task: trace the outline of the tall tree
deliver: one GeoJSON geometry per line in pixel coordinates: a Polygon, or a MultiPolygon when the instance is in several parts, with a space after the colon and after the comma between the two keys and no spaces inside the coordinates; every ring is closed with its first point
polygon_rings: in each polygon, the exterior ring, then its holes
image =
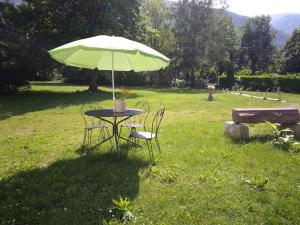
{"type": "Polygon", "coordinates": [[[285,60],[285,70],[288,72],[292,72],[299,73],[300,71],[300,28],[294,30],[292,35],[287,42],[283,49],[283,52],[285,60]]]}
{"type": "Polygon", "coordinates": [[[210,35],[210,26],[212,22],[213,10],[213,4],[212,0],[180,0],[176,5],[174,16],[175,23],[174,28],[174,32],[176,40],[176,53],[177,57],[176,62],[178,70],[185,74],[185,75],[190,81],[191,88],[195,86],[196,72],[200,67],[201,64],[204,60],[207,45],[210,35]]]}
{"type": "Polygon", "coordinates": [[[7,94],[16,91],[18,87],[23,86],[28,84],[27,80],[33,77],[34,74],[32,66],[27,54],[28,49],[27,40],[26,36],[23,36],[14,26],[13,21],[16,19],[17,11],[13,5],[9,3],[0,2],[0,57],[0,94],[7,94]]]}
{"type": "MultiPolygon", "coordinates": [[[[170,57],[172,52],[174,40],[174,36],[171,30],[170,26],[171,22],[170,13],[170,9],[166,4],[165,0],[143,0],[141,6],[139,14],[139,19],[140,30],[139,34],[141,38],[140,37],[140,41],[150,46],[160,52],[170,57]]],[[[148,73],[147,74],[149,77],[150,83],[153,84],[165,85],[170,83],[170,73],[168,72],[169,68],[167,70],[148,73]]]]}
{"type": "Polygon", "coordinates": [[[241,43],[241,49],[250,62],[250,66],[252,71],[253,76],[257,71],[261,70],[265,70],[271,64],[274,51],[274,47],[272,43],[274,37],[274,33],[272,33],[270,24],[271,18],[268,16],[255,16],[257,17],[251,18],[247,21],[243,27],[243,33],[241,43]]]}
{"type": "MultiPolygon", "coordinates": [[[[27,37],[27,42],[31,44],[28,54],[38,73],[51,73],[53,68],[58,66],[48,55],[46,51],[52,48],[71,41],[92,36],[103,34],[124,36],[135,40],[137,16],[139,8],[139,0],[96,0],[92,1],[80,0],[67,0],[63,1],[59,0],[23,0],[21,5],[17,6],[18,16],[15,21],[14,25],[23,33],[23,36],[27,37]]],[[[95,73],[90,73],[90,83],[89,88],[93,91],[97,89],[95,73]]]]}
{"type": "Polygon", "coordinates": [[[211,33],[212,33],[211,37],[208,42],[208,47],[207,56],[209,64],[215,66],[219,76],[222,72],[227,74],[227,83],[229,88],[234,82],[234,66],[237,56],[237,44],[238,46],[237,36],[233,22],[231,17],[229,17],[224,9],[220,9],[218,10],[214,10],[214,20],[211,29],[212,29],[211,33]]]}

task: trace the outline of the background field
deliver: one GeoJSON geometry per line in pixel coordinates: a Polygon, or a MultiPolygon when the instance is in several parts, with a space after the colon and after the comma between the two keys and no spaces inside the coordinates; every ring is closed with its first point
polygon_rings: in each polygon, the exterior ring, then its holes
{"type": "Polygon", "coordinates": [[[108,219],[108,213],[112,206],[112,198],[127,197],[131,200],[130,209],[134,215],[132,223],[141,224],[300,224],[300,153],[291,153],[273,148],[270,135],[270,128],[263,124],[250,126],[251,138],[247,141],[232,141],[224,135],[224,122],[231,119],[231,111],[233,107],[263,107],[300,106],[300,95],[284,94],[282,98],[289,102],[283,103],[254,99],[223,93],[214,93],[215,101],[208,103],[206,91],[183,89],[133,89],[126,105],[132,106],[139,100],[148,100],[153,112],[163,105],[167,108],[160,132],[162,155],[155,151],[156,163],[155,167],[150,167],[147,147],[126,150],[126,145],[120,156],[111,152],[109,144],[101,146],[88,156],[81,155],[79,151],[83,136],[83,121],[80,114],[81,105],[90,101],[97,101],[105,107],[112,107],[111,89],[102,87],[100,93],[92,94],[87,92],[85,86],[68,86],[58,83],[33,83],[31,91],[24,91],[16,95],[0,97],[0,224],[103,224],[105,220],[112,224],[122,223],[118,220],[108,219]],[[248,184],[246,180],[252,181],[262,178],[270,179],[265,191],[248,184]]]}

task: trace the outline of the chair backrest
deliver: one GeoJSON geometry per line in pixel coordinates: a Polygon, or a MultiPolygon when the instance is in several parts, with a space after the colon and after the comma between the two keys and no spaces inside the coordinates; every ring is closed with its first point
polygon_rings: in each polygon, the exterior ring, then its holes
{"type": "Polygon", "coordinates": [[[139,109],[143,110],[143,113],[132,117],[131,119],[126,122],[127,124],[130,123],[136,123],[145,125],[146,122],[149,114],[150,112],[150,106],[148,102],[146,101],[140,101],[136,103],[134,107],[135,109],[139,109]]]}
{"type": "Polygon", "coordinates": [[[100,120],[94,117],[85,115],[85,112],[92,110],[97,110],[102,108],[98,103],[92,102],[90,103],[89,103],[82,105],[81,110],[81,114],[86,126],[91,125],[100,124],[100,120]]]}
{"type": "Polygon", "coordinates": [[[156,113],[153,119],[152,126],[152,133],[155,133],[156,137],[162,120],[164,115],[165,109],[165,107],[163,107],[159,109],[156,113]]]}

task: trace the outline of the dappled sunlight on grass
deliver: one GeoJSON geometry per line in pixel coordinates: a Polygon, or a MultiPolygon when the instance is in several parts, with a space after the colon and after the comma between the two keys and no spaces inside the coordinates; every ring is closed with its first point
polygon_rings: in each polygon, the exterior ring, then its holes
{"type": "MultiPolygon", "coordinates": [[[[133,106],[137,101],[146,99],[151,104],[151,113],[147,125],[148,130],[154,112],[162,105],[167,108],[159,133],[162,155],[154,148],[156,162],[154,167],[150,167],[148,150],[144,141],[141,148],[127,148],[126,142],[121,142],[122,154],[113,153],[109,143],[100,146],[87,156],[81,152],[84,125],[80,113],[81,104],[95,100],[104,107],[111,108],[112,104],[111,88],[103,86],[97,94],[87,93],[86,87],[59,84],[35,83],[30,91],[11,96],[0,97],[0,126],[0,224],[33,224],[103,224],[111,208],[113,199],[128,197],[130,201],[129,209],[134,215],[133,223],[140,224],[300,224],[299,190],[300,180],[299,176],[300,160],[300,153],[290,153],[273,148],[270,128],[264,124],[250,125],[250,139],[234,141],[224,135],[224,122],[231,119],[231,110],[235,107],[280,107],[299,103],[300,95],[286,94],[291,101],[283,103],[247,98],[219,92],[214,93],[214,102],[207,102],[208,93],[204,90],[174,89],[153,89],[133,88],[127,103],[128,107],[133,106]],[[262,188],[258,188],[260,180],[269,182],[262,188]]],[[[117,220],[112,220],[110,224],[122,224],[117,220]]]]}

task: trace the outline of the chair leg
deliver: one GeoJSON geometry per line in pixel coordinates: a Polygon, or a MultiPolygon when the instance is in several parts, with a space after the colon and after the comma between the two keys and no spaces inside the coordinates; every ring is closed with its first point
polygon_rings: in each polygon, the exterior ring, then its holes
{"type": "Polygon", "coordinates": [[[161,152],[161,150],[160,145],[158,140],[159,139],[155,137],[156,145],[159,152],[160,154],[161,152]]]}
{"type": "MultiPolygon", "coordinates": [[[[128,127],[127,127],[129,134],[127,138],[133,142],[136,143],[136,139],[137,138],[131,137],[131,132],[132,134],[133,130],[135,130],[135,128],[130,127],[132,128],[128,127]]],[[[135,146],[136,148],[136,145],[135,146]]]]}
{"type": "Polygon", "coordinates": [[[154,162],[154,155],[152,149],[152,144],[151,140],[146,140],[147,145],[150,157],[151,164],[155,163],[154,162]]]}
{"type": "Polygon", "coordinates": [[[87,140],[86,143],[87,141],[86,148],[87,146],[86,153],[88,156],[91,144],[91,130],[88,130],[87,128],[86,132],[86,136],[87,140]]]}
{"type": "Polygon", "coordinates": [[[118,137],[120,139],[121,134],[123,127],[123,125],[121,125],[121,126],[118,137]]]}
{"type": "Polygon", "coordinates": [[[100,129],[98,139],[100,142],[104,139],[103,134],[104,136],[103,129],[100,129]]]}
{"type": "Polygon", "coordinates": [[[89,142],[88,147],[90,148],[92,144],[92,130],[93,132],[92,128],[89,132],[89,142]]]}
{"type": "Polygon", "coordinates": [[[84,136],[83,141],[83,145],[86,145],[87,131],[87,129],[84,129],[84,136]]]}
{"type": "MultiPolygon", "coordinates": [[[[110,137],[110,133],[108,127],[105,127],[107,135],[108,135],[108,139],[110,137]]],[[[112,140],[110,139],[109,139],[111,147],[112,146],[113,146],[112,140]]]]}

